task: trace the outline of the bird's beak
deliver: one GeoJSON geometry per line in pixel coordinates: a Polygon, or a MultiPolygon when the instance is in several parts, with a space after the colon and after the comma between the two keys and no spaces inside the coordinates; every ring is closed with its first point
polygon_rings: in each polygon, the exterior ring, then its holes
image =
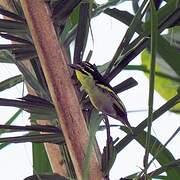
{"type": "Polygon", "coordinates": [[[81,66],[77,64],[69,64],[67,65],[73,69],[78,70],[82,69],[81,68],[81,66]]]}

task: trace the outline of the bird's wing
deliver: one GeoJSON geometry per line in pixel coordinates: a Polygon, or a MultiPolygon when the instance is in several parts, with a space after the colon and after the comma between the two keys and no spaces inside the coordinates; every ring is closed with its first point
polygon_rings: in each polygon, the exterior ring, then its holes
{"type": "Polygon", "coordinates": [[[96,85],[100,87],[102,90],[107,91],[109,95],[111,95],[114,100],[113,103],[114,110],[115,110],[117,115],[120,119],[119,120],[125,125],[131,128],[131,126],[129,122],[128,122],[126,109],[123,103],[115,92],[110,88],[109,87],[99,83],[96,83],[96,85]]]}
{"type": "Polygon", "coordinates": [[[116,106],[122,110],[124,112],[126,112],[126,109],[123,103],[118,96],[113,90],[112,87],[110,87],[100,83],[96,83],[96,85],[100,87],[102,89],[103,89],[109,93],[115,101],[116,106]]]}
{"type": "Polygon", "coordinates": [[[123,111],[120,109],[119,108],[116,104],[113,104],[113,106],[117,114],[121,119],[119,119],[122,123],[128,127],[132,128],[131,127],[131,126],[128,120],[127,116],[127,112],[125,111],[123,111]]]}

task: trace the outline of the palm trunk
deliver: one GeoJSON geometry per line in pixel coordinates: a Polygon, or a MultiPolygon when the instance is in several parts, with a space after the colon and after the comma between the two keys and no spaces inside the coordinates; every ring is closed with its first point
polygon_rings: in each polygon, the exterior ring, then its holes
{"type": "MultiPolygon", "coordinates": [[[[50,92],[51,96],[57,112],[59,120],[65,139],[74,167],[76,174],[78,179],[82,179],[83,169],[83,164],[86,152],[86,148],[88,143],[88,132],[82,112],[73,86],[67,66],[66,62],[67,62],[65,51],[63,49],[62,45],[60,45],[55,32],[51,18],[51,14],[49,12],[45,2],[42,0],[21,0],[22,7],[34,42],[35,47],[40,60],[41,65],[43,69],[50,92]]],[[[92,151],[91,157],[89,173],[89,179],[94,179],[94,178],[98,180],[103,179],[102,174],[99,163],[94,150],[92,151]]]]}

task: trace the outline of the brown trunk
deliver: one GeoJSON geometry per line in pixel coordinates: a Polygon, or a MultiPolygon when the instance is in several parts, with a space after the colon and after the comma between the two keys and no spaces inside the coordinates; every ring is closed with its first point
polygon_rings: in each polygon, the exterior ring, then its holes
{"type": "MultiPolygon", "coordinates": [[[[88,133],[86,125],[79,104],[74,88],[72,84],[69,72],[66,64],[67,60],[62,46],[60,45],[55,32],[49,11],[44,0],[21,0],[21,2],[26,19],[40,60],[47,82],[59,119],[66,143],[68,147],[70,154],[75,170],[78,179],[82,179],[84,157],[85,158],[86,149],[88,142],[88,133]]],[[[101,169],[94,150],[92,151],[91,157],[89,173],[90,174],[89,179],[96,179],[98,180],[103,179],[101,169]]]]}

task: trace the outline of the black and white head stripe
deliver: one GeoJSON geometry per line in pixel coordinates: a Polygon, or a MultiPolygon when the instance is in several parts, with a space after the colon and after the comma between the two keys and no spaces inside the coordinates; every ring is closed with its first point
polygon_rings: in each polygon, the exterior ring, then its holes
{"type": "Polygon", "coordinates": [[[80,64],[83,69],[87,72],[88,72],[93,75],[94,75],[95,71],[95,67],[91,64],[87,62],[83,62],[80,64]]]}
{"type": "Polygon", "coordinates": [[[93,65],[88,62],[85,61],[80,64],[83,69],[88,72],[93,76],[95,80],[99,80],[103,78],[102,76],[97,69],[96,65],[95,64],[93,65]]]}
{"type": "Polygon", "coordinates": [[[107,83],[106,82],[102,75],[100,73],[97,69],[96,65],[95,64],[93,65],[88,62],[85,61],[80,64],[80,65],[84,70],[85,72],[89,72],[93,77],[95,81],[99,84],[105,85],[106,86],[110,88],[111,89],[113,88],[107,83]]]}

